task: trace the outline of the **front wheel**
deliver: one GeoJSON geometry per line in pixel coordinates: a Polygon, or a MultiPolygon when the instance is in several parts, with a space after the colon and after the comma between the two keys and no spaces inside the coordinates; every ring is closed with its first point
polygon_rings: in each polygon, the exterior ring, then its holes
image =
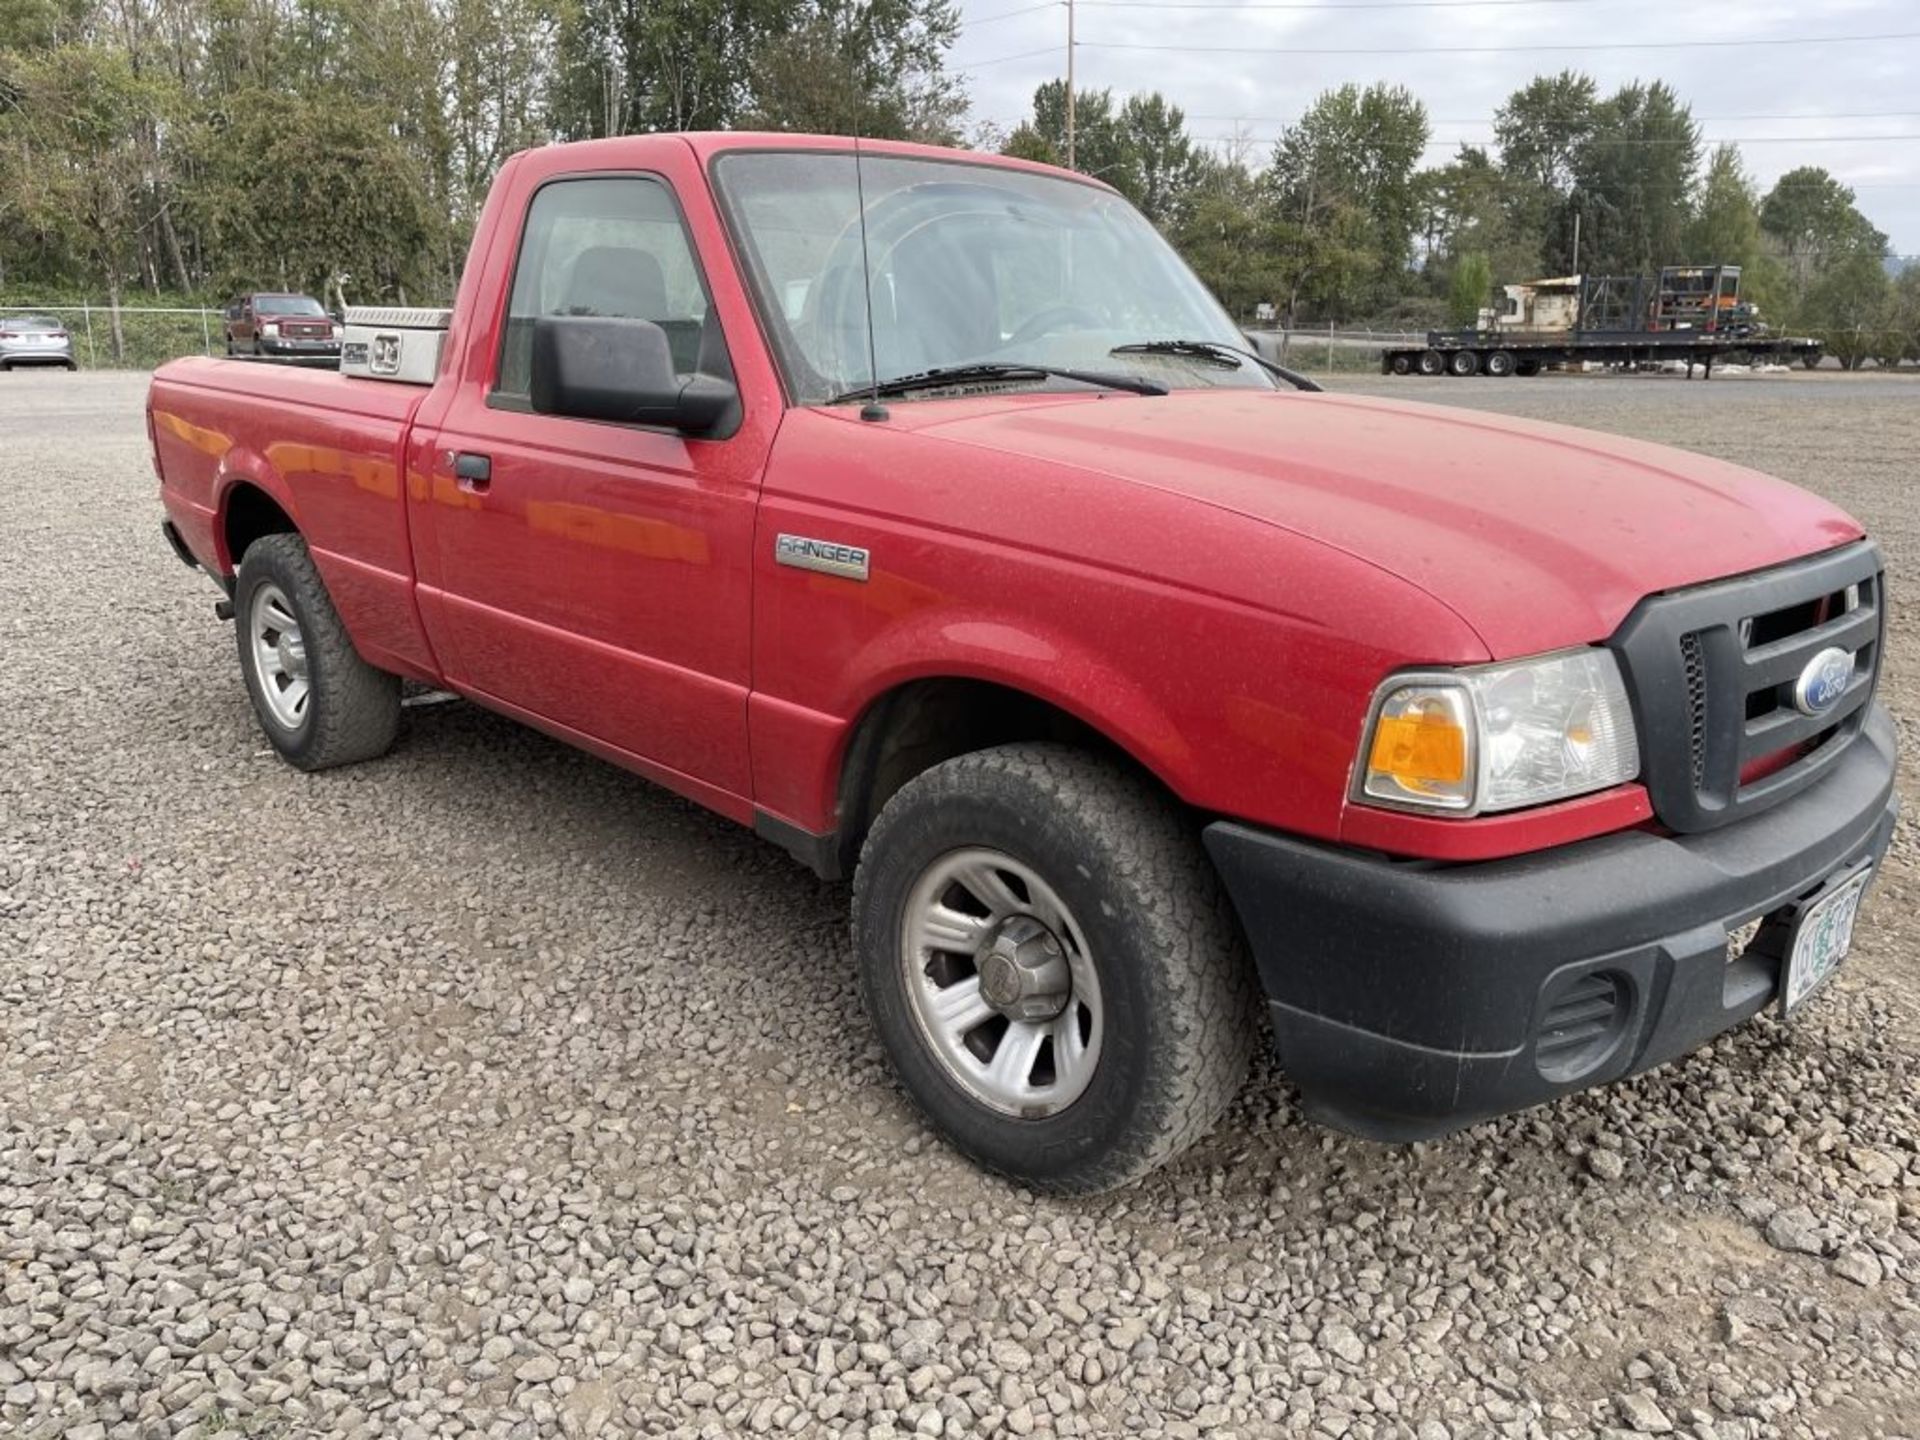
{"type": "Polygon", "coordinates": [[[1093,755],[1056,745],[1014,745],[979,752],[937,765],[903,787],[884,808],[864,847],[855,883],[854,931],[863,997],[884,1045],[913,1100],[956,1147],[987,1167],[1041,1190],[1089,1193],[1134,1180],[1206,1133],[1244,1079],[1256,1031],[1256,985],[1227,899],[1186,818],[1146,781],[1093,755]]]}
{"type": "Polygon", "coordinates": [[[302,770],[318,770],[374,758],[389,749],[397,732],[400,709],[400,680],[368,664],[353,647],[303,540],[293,533],[262,536],[247,548],[235,578],[234,609],[240,662],[254,708],[267,739],[284,759],[302,770]]]}

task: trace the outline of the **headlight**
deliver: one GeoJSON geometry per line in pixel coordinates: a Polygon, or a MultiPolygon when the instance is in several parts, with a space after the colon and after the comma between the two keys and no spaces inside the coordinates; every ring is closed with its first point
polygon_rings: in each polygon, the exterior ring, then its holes
{"type": "Polygon", "coordinates": [[[1355,798],[1379,804],[1468,815],[1535,805],[1596,791],[1633,779],[1639,771],[1639,748],[1631,710],[1615,660],[1606,649],[1585,648],[1518,662],[1394,677],[1379,691],[1362,748],[1355,798]]]}

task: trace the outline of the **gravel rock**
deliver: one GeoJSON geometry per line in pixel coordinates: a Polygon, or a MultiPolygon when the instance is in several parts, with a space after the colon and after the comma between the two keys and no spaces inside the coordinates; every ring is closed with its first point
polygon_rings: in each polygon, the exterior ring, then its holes
{"type": "Polygon", "coordinates": [[[1765,1233],[1768,1242],[1779,1250],[1820,1256],[1826,1250],[1826,1237],[1824,1228],[1810,1210],[1802,1205],[1777,1211],[1766,1224],[1765,1233]]]}
{"type": "MultiPolygon", "coordinates": [[[[1214,1137],[1129,1192],[1062,1204],[983,1176],[932,1138],[890,1078],[859,1012],[842,887],[820,884],[749,832],[465,703],[409,707],[392,756],[351,770],[303,776],[264,753],[209,586],[160,544],[138,376],[0,374],[0,1418],[4,1437],[481,1437],[1320,1436],[1357,1440],[1569,1440],[1636,1432],[1635,1404],[1699,1440],[1907,1434],[1920,1407],[1920,848],[1906,819],[1861,917],[1852,958],[1789,1028],[1766,1014],[1700,1053],[1620,1084],[1414,1147],[1380,1147],[1309,1126],[1270,1056],[1214,1137]],[[1837,1278],[1760,1240],[1779,1215],[1837,1278]]],[[[1831,494],[1874,528],[1891,566],[1888,698],[1909,756],[1920,755],[1920,508],[1911,503],[1920,393],[1909,377],[1820,375],[1784,379],[1371,380],[1348,388],[1603,426],[1777,470],[1831,494]]],[[[1901,774],[1908,816],[1920,816],[1912,763],[1901,774]]]]}
{"type": "Polygon", "coordinates": [[[1883,1277],[1883,1266],[1872,1252],[1862,1248],[1851,1248],[1841,1252],[1834,1260],[1831,1267],[1834,1274],[1863,1287],[1871,1287],[1879,1284],[1883,1277]]]}
{"type": "Polygon", "coordinates": [[[1622,1178],[1625,1172],[1625,1163],[1623,1157],[1615,1151],[1603,1149],[1596,1149],[1588,1152],[1587,1163],[1591,1172],[1603,1180],[1616,1181],[1622,1178]]]}
{"type": "Polygon", "coordinates": [[[1621,1417],[1634,1432],[1640,1434],[1664,1434],[1673,1431],[1674,1425],[1653,1396],[1642,1392],[1628,1392],[1617,1397],[1615,1403],[1621,1417]]]}

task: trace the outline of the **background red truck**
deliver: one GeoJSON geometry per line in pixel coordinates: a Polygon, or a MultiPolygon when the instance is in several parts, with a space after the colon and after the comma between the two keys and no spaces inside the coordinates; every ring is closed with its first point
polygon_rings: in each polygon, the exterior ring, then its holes
{"type": "Polygon", "coordinates": [[[270,741],[309,770],[379,755],[396,736],[402,678],[453,689],[751,824],[829,877],[854,876],[855,952],[868,1009],[910,1093],[954,1142],[983,1163],[1048,1189],[1095,1189],[1137,1176],[1207,1129],[1242,1080],[1264,1002],[1281,1059],[1315,1117],[1382,1139],[1425,1136],[1661,1063],[1773,1003],[1796,1003],[1843,957],[1857,903],[1895,823],[1892,726],[1873,699],[1884,619],[1880,554],[1851,518],[1788,484],[1721,463],[1592,433],[1305,390],[1244,352],[1232,325],[1149,225],[1099,183],[1008,159],[826,138],[742,134],[638,137],[540,149],[507,162],[480,219],[431,386],[185,360],[156,374],[149,413],[171,543],[228,589],[247,684],[270,741]]]}

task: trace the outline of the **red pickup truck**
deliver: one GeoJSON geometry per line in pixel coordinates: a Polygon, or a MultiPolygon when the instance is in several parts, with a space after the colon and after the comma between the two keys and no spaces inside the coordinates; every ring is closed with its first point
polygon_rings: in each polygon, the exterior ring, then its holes
{"type": "Polygon", "coordinates": [[[1263,362],[1152,227],[1095,180],[997,157],[829,138],[733,134],[620,138],[522,153],[501,169],[477,229],[431,385],[184,359],[155,375],[149,417],[170,543],[227,589],[246,685],[271,744],[305,770],[375,758],[395,740],[403,678],[454,690],[748,823],[828,877],[853,876],[853,954],[871,1017],[912,1098],[971,1157],[1041,1188],[1086,1191],[1134,1178],[1208,1129],[1241,1084],[1262,1013],[1312,1117],[1376,1139],[1422,1138],[1668,1061],[1768,1006],[1796,1007],[1845,954],[1859,900],[1895,824],[1893,728],[1874,696],[1886,614],[1881,555],[1852,518],[1789,484],[1713,460],[1595,433],[1323,392],[1263,362]]]}

